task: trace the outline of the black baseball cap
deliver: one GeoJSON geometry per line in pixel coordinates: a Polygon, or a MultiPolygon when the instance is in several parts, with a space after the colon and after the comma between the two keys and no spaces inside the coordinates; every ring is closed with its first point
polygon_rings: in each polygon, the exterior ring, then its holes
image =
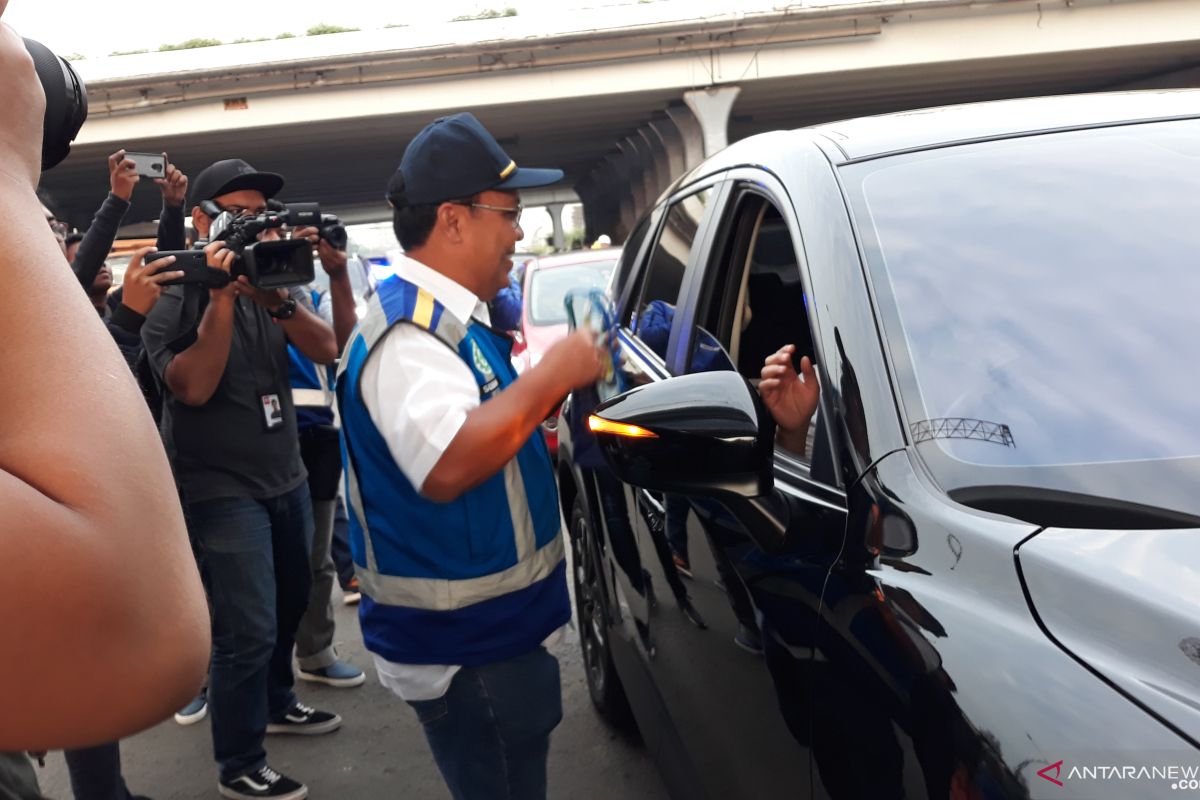
{"type": "Polygon", "coordinates": [[[468,111],[435,120],[418,133],[406,148],[399,166],[389,182],[386,197],[393,206],[430,204],[468,197],[487,190],[516,190],[552,185],[564,177],[560,169],[539,169],[520,167],[507,155],[487,129],[468,111]]]}
{"type": "Polygon", "coordinates": [[[281,190],[284,184],[283,176],[274,173],[257,171],[244,160],[234,158],[215,162],[203,170],[191,183],[191,196],[196,204],[231,192],[248,189],[261,191],[265,198],[271,198],[281,190]]]}

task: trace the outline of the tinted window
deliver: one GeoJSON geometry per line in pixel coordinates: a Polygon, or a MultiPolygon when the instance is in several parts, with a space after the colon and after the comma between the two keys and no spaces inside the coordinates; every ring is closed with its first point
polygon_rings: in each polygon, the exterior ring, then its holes
{"type": "Polygon", "coordinates": [[[872,272],[888,281],[898,310],[899,328],[887,334],[894,343],[904,342],[919,396],[904,398],[915,442],[927,441],[960,461],[989,466],[1079,465],[1186,457],[1200,454],[1195,398],[1200,395],[1200,338],[1197,334],[1200,238],[1200,122],[1184,121],[1042,136],[953,148],[850,167],[872,272]]]}
{"type": "Polygon", "coordinates": [[[616,259],[535,270],[532,275],[528,301],[531,321],[536,326],[564,324],[568,321],[564,301],[568,292],[575,289],[596,289],[605,290],[616,263],[616,259]]]}
{"type": "Polygon", "coordinates": [[[666,358],[666,348],[690,253],[693,248],[710,190],[706,189],[675,202],[668,211],[657,242],[650,255],[642,287],[634,329],[638,336],[661,357],[666,358]]]}

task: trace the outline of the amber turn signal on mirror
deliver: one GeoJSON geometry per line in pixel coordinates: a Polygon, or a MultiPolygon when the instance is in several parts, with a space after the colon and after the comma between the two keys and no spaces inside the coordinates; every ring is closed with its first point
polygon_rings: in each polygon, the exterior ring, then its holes
{"type": "Polygon", "coordinates": [[[592,415],[588,421],[589,429],[594,433],[604,433],[633,438],[659,438],[656,433],[635,425],[614,422],[592,415]]]}

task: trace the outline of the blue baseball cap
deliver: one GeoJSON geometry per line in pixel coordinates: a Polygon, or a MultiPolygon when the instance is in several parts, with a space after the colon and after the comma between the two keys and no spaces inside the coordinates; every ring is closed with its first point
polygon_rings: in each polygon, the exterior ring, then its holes
{"type": "Polygon", "coordinates": [[[436,119],[419,132],[406,148],[399,166],[387,186],[387,199],[394,206],[432,204],[471,196],[487,190],[516,190],[546,186],[559,182],[563,177],[562,170],[519,167],[504,151],[482,124],[469,111],[436,119]]]}

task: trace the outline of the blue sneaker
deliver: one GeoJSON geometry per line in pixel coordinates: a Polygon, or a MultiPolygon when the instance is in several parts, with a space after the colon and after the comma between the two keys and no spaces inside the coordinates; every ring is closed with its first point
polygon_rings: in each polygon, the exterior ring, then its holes
{"type": "Polygon", "coordinates": [[[353,666],[339,660],[327,667],[308,670],[298,668],[298,676],[303,680],[320,683],[339,688],[350,688],[362,685],[365,680],[365,673],[353,666]]]}
{"type": "Polygon", "coordinates": [[[202,721],[207,715],[208,711],[206,695],[206,689],[202,689],[198,695],[182,709],[174,715],[177,723],[181,725],[191,725],[202,721]]]}

